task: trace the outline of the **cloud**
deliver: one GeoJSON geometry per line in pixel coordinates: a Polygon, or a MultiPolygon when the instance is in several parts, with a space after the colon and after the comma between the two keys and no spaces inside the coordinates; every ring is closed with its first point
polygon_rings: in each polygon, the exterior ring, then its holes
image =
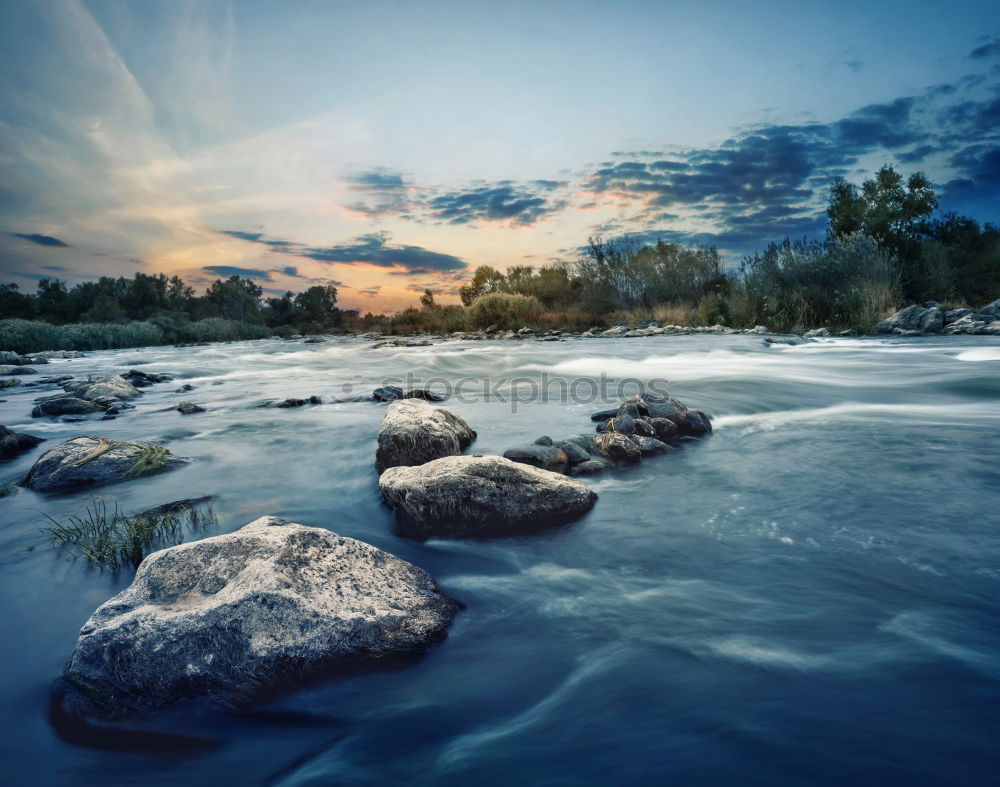
{"type": "Polygon", "coordinates": [[[406,216],[415,206],[410,194],[418,189],[407,182],[401,172],[383,167],[377,167],[351,176],[344,177],[343,181],[350,191],[361,193],[364,197],[359,201],[343,205],[348,210],[372,219],[390,216],[406,216]]]}
{"type": "Polygon", "coordinates": [[[477,186],[449,192],[429,199],[426,204],[430,216],[454,224],[464,224],[482,221],[508,222],[520,225],[531,225],[547,215],[557,212],[566,207],[567,203],[561,200],[551,200],[540,193],[557,187],[559,183],[552,181],[535,181],[529,185],[516,186],[506,181],[497,184],[477,186]]]}
{"type": "Polygon", "coordinates": [[[202,266],[202,270],[210,274],[222,277],[237,276],[250,279],[272,281],[272,271],[266,270],[223,265],[202,266]]]}
{"type": "Polygon", "coordinates": [[[376,297],[381,289],[383,285],[376,285],[366,289],[358,290],[358,294],[363,295],[369,297],[376,297]]]}
{"type": "Polygon", "coordinates": [[[995,57],[1000,57],[1000,39],[994,39],[972,50],[968,55],[969,59],[976,60],[983,60],[995,57]]]}
{"type": "Polygon", "coordinates": [[[691,149],[649,160],[645,157],[611,161],[584,175],[584,181],[593,193],[621,206],[624,215],[604,224],[608,227],[620,226],[659,237],[718,243],[735,248],[756,246],[776,237],[794,236],[821,231],[825,225],[820,203],[832,178],[848,173],[862,157],[880,151],[898,151],[916,161],[934,151],[927,132],[917,116],[918,98],[904,97],[888,103],[867,105],[834,122],[757,126],[738,133],[718,146],[691,149]],[[709,225],[715,229],[681,232],[674,228],[662,229],[663,222],[685,221],[690,225],[709,225]]]}
{"type": "Polygon", "coordinates": [[[345,243],[318,247],[290,241],[267,238],[262,234],[228,230],[221,233],[266,246],[272,251],[321,262],[352,265],[367,264],[386,268],[401,269],[405,272],[418,269],[430,272],[464,270],[469,266],[457,256],[433,251],[417,245],[393,245],[389,243],[390,235],[384,232],[365,234],[345,243]]]}
{"type": "Polygon", "coordinates": [[[48,235],[29,233],[9,233],[14,237],[20,238],[42,246],[53,247],[70,248],[70,245],[57,238],[48,235]]]}
{"type": "Polygon", "coordinates": [[[865,64],[862,60],[856,58],[851,60],[845,61],[844,64],[848,69],[855,73],[859,72],[864,68],[865,64]]]}

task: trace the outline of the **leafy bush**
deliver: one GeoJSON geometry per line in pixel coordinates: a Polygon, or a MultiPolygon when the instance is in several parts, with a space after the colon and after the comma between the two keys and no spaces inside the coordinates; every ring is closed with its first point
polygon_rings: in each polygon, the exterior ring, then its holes
{"type": "Polygon", "coordinates": [[[899,270],[894,256],[879,247],[873,239],[859,235],[838,238],[824,243],[788,242],[771,245],[764,254],[747,258],[742,265],[740,286],[725,299],[733,323],[748,326],[761,323],[774,330],[787,331],[813,326],[828,326],[832,328],[852,328],[862,332],[872,332],[875,324],[894,308],[900,299],[899,270]]]}
{"type": "Polygon", "coordinates": [[[471,329],[483,329],[495,324],[502,329],[517,329],[538,320],[542,312],[542,306],[538,298],[517,294],[495,293],[477,297],[466,310],[467,325],[471,329]]]}

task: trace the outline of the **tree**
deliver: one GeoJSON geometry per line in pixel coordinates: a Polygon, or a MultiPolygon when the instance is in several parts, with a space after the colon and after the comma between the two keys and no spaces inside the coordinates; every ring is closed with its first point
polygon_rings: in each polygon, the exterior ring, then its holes
{"type": "Polygon", "coordinates": [[[338,291],[336,287],[331,285],[315,285],[295,297],[295,305],[303,320],[311,325],[311,329],[319,330],[337,324],[338,312],[336,305],[338,291]]]}
{"type": "Polygon", "coordinates": [[[433,293],[429,289],[425,289],[424,293],[420,298],[421,309],[424,311],[432,311],[436,306],[433,293]]]}
{"type": "Polygon", "coordinates": [[[860,188],[838,177],[832,185],[827,213],[830,221],[829,234],[832,238],[860,233],[873,238],[882,246],[898,253],[910,251],[909,245],[927,234],[930,226],[929,219],[938,206],[938,201],[930,181],[921,173],[915,173],[906,179],[891,166],[885,165],[870,179],[865,181],[860,188]]]}
{"type": "Polygon", "coordinates": [[[505,275],[490,266],[484,265],[477,268],[469,285],[462,286],[459,291],[462,302],[466,307],[471,305],[472,301],[484,294],[507,291],[505,275]]]}
{"type": "Polygon", "coordinates": [[[216,280],[206,291],[206,299],[215,308],[217,315],[229,319],[258,324],[264,320],[259,305],[263,292],[262,288],[251,280],[232,275],[226,280],[216,280]]]}
{"type": "Polygon", "coordinates": [[[60,323],[66,320],[69,296],[64,282],[56,279],[43,279],[38,282],[36,294],[36,304],[38,312],[44,320],[60,323]]]}
{"type": "Polygon", "coordinates": [[[33,317],[35,313],[35,302],[31,296],[20,292],[17,283],[0,284],[0,318],[20,318],[27,319],[33,317]]]}

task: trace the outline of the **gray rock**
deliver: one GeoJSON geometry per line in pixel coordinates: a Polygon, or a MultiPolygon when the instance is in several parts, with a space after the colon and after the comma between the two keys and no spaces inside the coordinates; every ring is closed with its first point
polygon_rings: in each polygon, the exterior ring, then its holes
{"type": "Polygon", "coordinates": [[[205,412],[204,408],[191,402],[185,401],[177,405],[176,410],[185,415],[205,412]]]}
{"type": "Polygon", "coordinates": [[[315,405],[322,404],[322,401],[320,397],[314,395],[306,399],[289,398],[282,401],[274,406],[278,408],[294,408],[308,405],[315,405]]]}
{"type": "Polygon", "coordinates": [[[16,433],[4,426],[0,426],[0,459],[8,459],[34,447],[44,440],[43,438],[23,433],[16,433]]]}
{"type": "Polygon", "coordinates": [[[390,468],[380,476],[379,485],[384,500],[395,509],[400,532],[414,537],[495,535],[509,533],[516,528],[540,524],[581,514],[593,507],[598,496],[583,484],[558,474],[496,456],[457,456],[438,459],[419,466],[390,468]]]}
{"type": "Polygon", "coordinates": [[[824,327],[806,331],[803,335],[804,338],[814,338],[829,337],[830,333],[828,329],[824,327]]]}
{"type": "Polygon", "coordinates": [[[411,389],[406,392],[402,398],[411,399],[421,399],[432,402],[441,402],[447,399],[446,395],[425,389],[411,389]]]}
{"type": "Polygon", "coordinates": [[[34,418],[45,416],[58,416],[70,414],[83,414],[95,412],[101,409],[95,403],[72,396],[66,395],[59,395],[38,400],[30,414],[34,418]]]}
{"type": "Polygon", "coordinates": [[[29,375],[38,373],[35,369],[29,367],[18,365],[0,365],[0,376],[29,375]]]}
{"type": "Polygon", "coordinates": [[[141,392],[119,374],[105,377],[98,377],[87,380],[76,380],[68,382],[63,385],[63,390],[78,398],[91,401],[103,397],[109,397],[122,400],[130,399],[140,396],[141,392]]]}
{"type": "Polygon", "coordinates": [[[925,308],[918,305],[913,305],[898,311],[889,318],[876,326],[877,333],[884,334],[894,333],[898,331],[916,331],[922,333],[935,333],[940,331],[944,325],[944,316],[937,307],[925,308]]]}
{"type": "Polygon", "coordinates": [[[553,442],[552,438],[548,436],[541,436],[534,441],[535,445],[544,446],[552,446],[553,442]]]}
{"type": "Polygon", "coordinates": [[[654,432],[654,436],[662,441],[668,442],[674,439],[678,436],[678,427],[673,421],[667,418],[651,418],[647,421],[652,427],[654,432]]]}
{"type": "Polygon", "coordinates": [[[403,398],[403,389],[396,386],[383,386],[374,390],[372,394],[372,399],[379,402],[390,402],[403,398]]]}
{"type": "Polygon", "coordinates": [[[13,351],[0,351],[0,365],[19,365],[21,362],[21,356],[13,351]]]}
{"type": "Polygon", "coordinates": [[[0,389],[10,388],[19,385],[21,382],[20,378],[14,377],[4,377],[0,379],[0,389]]]}
{"type": "Polygon", "coordinates": [[[678,436],[700,436],[708,433],[712,431],[711,420],[709,416],[702,411],[694,410],[687,410],[670,418],[677,426],[678,436]]]}
{"type": "Polygon", "coordinates": [[[603,337],[621,337],[630,332],[627,326],[616,326],[603,331],[600,335],[603,337]]]}
{"type": "Polygon", "coordinates": [[[369,544],[267,515],[230,534],[195,541],[155,552],[141,562],[132,585],[99,607],[81,629],[77,644],[64,670],[64,702],[75,714],[105,718],[157,707],[185,698],[205,698],[230,705],[242,703],[351,662],[420,650],[443,637],[461,605],[444,594],[427,572],[369,544]]]}
{"type": "Polygon", "coordinates": [[[858,334],[856,330],[852,329],[846,329],[838,333],[838,337],[856,337],[858,334]]]}
{"type": "Polygon", "coordinates": [[[674,398],[670,398],[663,401],[647,401],[647,408],[648,414],[651,419],[660,418],[671,418],[681,413],[686,412],[688,408],[680,401],[674,398]]]}
{"type": "Polygon", "coordinates": [[[611,466],[608,462],[600,458],[592,458],[583,462],[573,465],[570,472],[570,476],[581,476],[592,475],[603,472],[611,466]]]}
{"type": "Polygon", "coordinates": [[[195,389],[191,384],[184,384],[179,388],[175,390],[176,393],[187,392],[195,389]]]}
{"type": "Polygon", "coordinates": [[[446,409],[435,407],[419,399],[405,399],[390,403],[379,432],[376,456],[376,468],[380,473],[387,468],[403,465],[418,465],[441,457],[458,455],[476,438],[476,434],[463,419],[446,409]]]}
{"type": "Polygon", "coordinates": [[[48,376],[38,380],[38,384],[52,384],[61,385],[68,381],[73,379],[73,375],[65,374],[63,375],[48,376]]]}
{"type": "Polygon", "coordinates": [[[946,326],[968,315],[972,314],[972,310],[967,308],[958,308],[960,309],[955,309],[944,312],[943,317],[944,323],[946,326]]]}
{"type": "Polygon", "coordinates": [[[634,434],[636,427],[636,419],[629,415],[619,415],[609,421],[606,425],[606,431],[611,431],[627,435],[634,434]]]}
{"type": "Polygon", "coordinates": [[[618,410],[616,407],[615,409],[603,410],[592,414],[590,417],[592,421],[604,423],[618,414],[618,410]]]}
{"type": "Polygon", "coordinates": [[[189,461],[172,455],[166,448],[151,444],[116,441],[94,436],[80,436],[64,442],[46,451],[35,463],[20,484],[44,492],[57,491],[85,485],[107,484],[143,477],[156,472],[172,469],[189,461]]]}
{"type": "Polygon", "coordinates": [[[979,314],[990,316],[1000,316],[1000,299],[998,299],[979,310],[979,314]]]}
{"type": "Polygon", "coordinates": [[[567,441],[559,444],[559,446],[565,453],[570,464],[573,465],[590,460],[592,456],[584,447],[573,441],[567,441]]]}
{"type": "Polygon", "coordinates": [[[642,436],[655,437],[656,433],[654,427],[647,419],[639,418],[634,419],[634,434],[642,436]]]}
{"type": "Polygon", "coordinates": [[[531,445],[523,447],[507,449],[503,454],[504,458],[550,471],[563,474],[567,472],[570,464],[567,454],[562,448],[542,445],[531,445]]]}
{"type": "Polygon", "coordinates": [[[669,450],[669,446],[665,443],[653,437],[637,435],[632,435],[628,438],[639,448],[642,456],[648,456],[669,450]]]}
{"type": "Polygon", "coordinates": [[[608,431],[603,435],[600,445],[600,453],[609,459],[617,461],[635,462],[641,460],[641,452],[638,446],[622,433],[608,431]]]}

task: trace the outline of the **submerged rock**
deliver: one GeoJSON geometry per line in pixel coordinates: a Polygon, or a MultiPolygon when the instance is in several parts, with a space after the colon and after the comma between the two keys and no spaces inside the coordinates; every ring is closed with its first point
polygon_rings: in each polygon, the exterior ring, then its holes
{"type": "Polygon", "coordinates": [[[379,431],[376,458],[376,468],[380,473],[387,468],[405,465],[419,465],[441,457],[459,455],[477,436],[465,420],[446,409],[435,407],[420,399],[404,399],[390,404],[379,431]]]}
{"type": "Polygon", "coordinates": [[[583,484],[559,474],[496,456],[453,456],[435,460],[419,466],[390,468],[380,476],[379,485],[384,500],[395,509],[400,532],[415,537],[451,537],[509,534],[519,527],[538,525],[582,514],[593,507],[598,495],[583,484]]]}
{"type": "Polygon", "coordinates": [[[90,401],[106,398],[122,400],[134,398],[142,395],[140,391],[119,374],[105,377],[98,377],[86,380],[76,380],[68,382],[63,385],[63,390],[75,397],[90,401]]]}
{"type": "Polygon", "coordinates": [[[97,404],[77,397],[63,394],[38,400],[32,410],[31,417],[35,418],[45,416],[58,416],[72,414],[83,414],[95,412],[101,409],[97,404]]]}
{"type": "Polygon", "coordinates": [[[0,365],[0,376],[29,375],[38,373],[35,369],[29,367],[18,365],[0,365]]]}
{"type": "Polygon", "coordinates": [[[189,461],[172,455],[167,449],[153,444],[116,441],[94,436],[80,436],[64,442],[46,451],[35,463],[20,484],[43,492],[57,491],[84,485],[97,485],[129,480],[176,467],[189,461]]]}
{"type": "Polygon", "coordinates": [[[4,426],[0,426],[0,459],[4,459],[11,458],[21,453],[34,447],[45,440],[43,438],[23,433],[17,433],[4,426]]]}
{"type": "Polygon", "coordinates": [[[549,445],[536,444],[528,446],[507,449],[502,456],[512,461],[521,463],[558,473],[564,473],[568,471],[570,462],[566,452],[561,448],[549,445]]]}
{"type": "Polygon", "coordinates": [[[282,401],[275,405],[278,408],[291,408],[300,407],[308,404],[311,405],[315,405],[322,404],[322,399],[319,397],[314,395],[306,399],[289,398],[282,401]]]}
{"type": "Polygon", "coordinates": [[[21,382],[20,378],[14,377],[4,377],[0,379],[0,389],[3,389],[18,386],[21,382]]]}
{"type": "Polygon", "coordinates": [[[373,546],[323,530],[266,515],[235,532],[163,549],[142,560],[132,585],[99,607],[85,624],[65,670],[61,688],[69,708],[78,714],[111,717],[188,698],[205,698],[230,704],[243,702],[347,662],[415,651],[441,639],[461,605],[444,594],[427,572],[373,546]]]}
{"type": "Polygon", "coordinates": [[[186,415],[205,412],[205,408],[191,402],[185,401],[177,405],[175,409],[182,414],[186,415]]]}

